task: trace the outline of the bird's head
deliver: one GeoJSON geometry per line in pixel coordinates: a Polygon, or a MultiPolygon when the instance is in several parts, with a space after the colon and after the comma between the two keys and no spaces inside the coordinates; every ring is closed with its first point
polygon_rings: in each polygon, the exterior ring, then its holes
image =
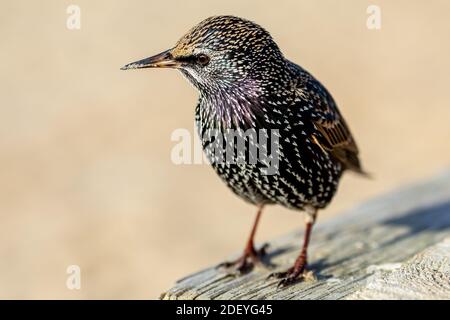
{"type": "Polygon", "coordinates": [[[178,69],[204,94],[218,89],[225,90],[250,83],[255,84],[270,80],[274,75],[268,75],[267,72],[280,73],[280,64],[284,64],[284,59],[278,47],[268,32],[258,25],[250,21],[232,16],[215,16],[202,21],[179,40],[174,47],[154,56],[128,64],[122,68],[123,70],[132,69],[165,67],[178,69]]]}

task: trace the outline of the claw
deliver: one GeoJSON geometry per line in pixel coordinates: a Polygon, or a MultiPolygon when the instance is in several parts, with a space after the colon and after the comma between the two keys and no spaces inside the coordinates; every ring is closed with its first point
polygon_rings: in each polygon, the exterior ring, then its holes
{"type": "Polygon", "coordinates": [[[293,284],[297,282],[305,280],[306,278],[311,272],[307,271],[304,266],[300,266],[298,267],[292,267],[286,271],[284,272],[278,272],[272,273],[266,278],[268,279],[272,279],[274,278],[281,279],[278,284],[277,288],[285,287],[293,284]]]}
{"type": "Polygon", "coordinates": [[[289,270],[285,272],[274,272],[270,274],[269,275],[266,279],[268,280],[276,278],[276,279],[280,279],[286,277],[289,271],[289,270]]]}
{"type": "Polygon", "coordinates": [[[228,269],[233,268],[233,273],[237,273],[237,275],[242,275],[247,273],[251,271],[256,265],[263,264],[261,258],[266,255],[266,250],[269,244],[265,244],[258,250],[253,249],[251,250],[245,250],[243,255],[239,258],[234,261],[221,263],[215,268],[223,268],[228,269]]]}
{"type": "Polygon", "coordinates": [[[301,277],[295,276],[288,276],[279,281],[277,288],[279,288],[286,287],[299,281],[302,281],[303,279],[303,275],[299,276],[301,277]]]}

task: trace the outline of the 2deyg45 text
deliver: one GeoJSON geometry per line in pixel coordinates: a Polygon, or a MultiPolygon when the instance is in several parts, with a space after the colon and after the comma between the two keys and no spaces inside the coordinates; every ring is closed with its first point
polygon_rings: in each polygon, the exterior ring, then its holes
{"type": "Polygon", "coordinates": [[[222,305],[218,308],[207,306],[190,306],[183,304],[183,306],[177,307],[176,312],[177,315],[202,315],[206,318],[209,314],[234,315],[268,315],[272,314],[272,305],[248,305],[244,304],[232,305],[222,305]]]}

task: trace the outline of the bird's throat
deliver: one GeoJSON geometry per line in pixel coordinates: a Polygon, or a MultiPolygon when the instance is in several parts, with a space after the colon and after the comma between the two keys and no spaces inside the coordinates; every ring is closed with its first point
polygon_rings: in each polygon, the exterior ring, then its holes
{"type": "Polygon", "coordinates": [[[222,90],[208,91],[204,91],[200,90],[200,96],[199,109],[202,125],[209,128],[230,129],[241,129],[256,128],[258,124],[258,118],[261,114],[262,104],[264,100],[256,87],[250,87],[247,85],[233,86],[222,90]]]}

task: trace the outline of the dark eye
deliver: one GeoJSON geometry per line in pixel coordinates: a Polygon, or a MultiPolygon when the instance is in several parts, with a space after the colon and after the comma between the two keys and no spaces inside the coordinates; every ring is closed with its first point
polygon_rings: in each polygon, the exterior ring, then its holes
{"type": "Polygon", "coordinates": [[[197,55],[197,61],[200,65],[205,66],[209,63],[210,59],[206,54],[201,54],[197,55]]]}

